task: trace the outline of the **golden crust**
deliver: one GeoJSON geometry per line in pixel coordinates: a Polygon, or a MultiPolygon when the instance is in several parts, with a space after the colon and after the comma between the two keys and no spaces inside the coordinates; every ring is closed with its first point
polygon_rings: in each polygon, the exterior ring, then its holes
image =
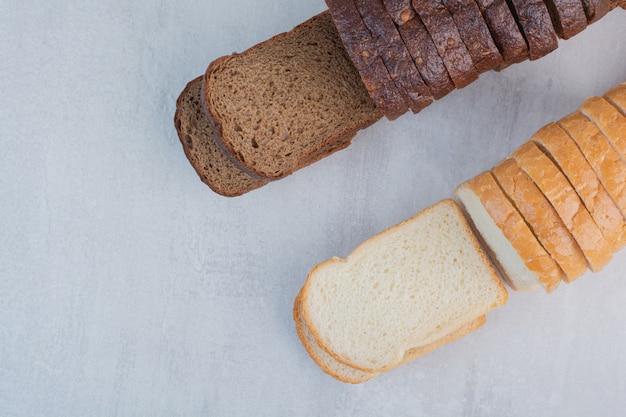
{"type": "MultiPolygon", "coordinates": [[[[502,190],[493,176],[489,171],[483,173],[466,182],[466,186],[473,190],[485,209],[524,262],[526,266],[537,278],[548,293],[557,288],[564,275],[563,271],[551,256],[540,243],[522,216],[502,190]]],[[[508,280],[511,286],[515,289],[514,285],[508,280]]]]}
{"type": "Polygon", "coordinates": [[[586,260],[571,234],[550,203],[530,178],[517,164],[514,159],[505,159],[494,167],[492,172],[500,185],[530,226],[539,241],[564,271],[566,281],[571,282],[586,272],[587,268],[586,260]]]}
{"type": "Polygon", "coordinates": [[[626,233],[624,233],[626,223],[619,209],[602,184],[589,162],[576,144],[562,127],[557,124],[552,124],[550,135],[535,135],[531,140],[535,141],[550,156],[570,182],[605,237],[611,245],[612,251],[616,252],[626,244],[626,233]]]}
{"type": "MultiPolygon", "coordinates": [[[[591,270],[595,272],[600,271],[612,258],[612,247],[602,233],[578,195],[562,172],[544,152],[534,142],[530,141],[519,147],[513,154],[518,164],[534,182],[551,204],[575,240],[585,257],[591,270]]],[[[558,125],[551,124],[539,129],[533,137],[549,137],[559,133],[558,125]]]]}

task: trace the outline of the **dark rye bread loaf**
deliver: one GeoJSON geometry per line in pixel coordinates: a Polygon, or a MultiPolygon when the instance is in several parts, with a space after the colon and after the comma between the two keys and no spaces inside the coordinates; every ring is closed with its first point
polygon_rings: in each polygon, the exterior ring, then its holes
{"type": "Polygon", "coordinates": [[[365,25],[353,1],[339,0],[326,0],[332,20],[337,29],[341,40],[349,57],[358,71],[367,90],[375,105],[388,119],[393,120],[408,111],[408,106],[386,68],[384,63],[377,50],[370,31],[365,25]]]}
{"type": "Polygon", "coordinates": [[[384,5],[387,12],[393,20],[396,25],[400,26],[414,18],[416,14],[413,8],[410,0],[383,0],[384,5]]]}
{"type": "Polygon", "coordinates": [[[450,13],[459,31],[459,33],[469,52],[475,68],[480,73],[493,69],[502,64],[502,58],[495,44],[487,25],[475,0],[443,0],[443,3],[450,13]]]}
{"type": "Polygon", "coordinates": [[[392,79],[411,110],[416,114],[433,102],[432,94],[421,77],[393,21],[387,12],[381,0],[353,0],[364,23],[372,34],[372,38],[382,59],[392,79]]]}
{"type": "Polygon", "coordinates": [[[476,0],[481,12],[504,61],[499,69],[502,69],[509,65],[521,62],[528,59],[528,47],[525,40],[509,7],[506,0],[476,0]]]}
{"type": "Polygon", "coordinates": [[[581,0],[545,0],[546,5],[552,19],[553,25],[558,36],[563,39],[568,39],[584,30],[587,25],[587,18],[581,0]]]}
{"type": "Polygon", "coordinates": [[[231,197],[238,196],[264,185],[268,182],[253,178],[233,163],[216,143],[214,137],[214,129],[207,119],[202,102],[202,77],[198,77],[187,84],[177,100],[174,118],[175,127],[184,150],[185,154],[202,181],[218,194],[231,197]]]}
{"type": "Polygon", "coordinates": [[[462,40],[457,27],[452,17],[443,4],[441,0],[413,0],[412,4],[415,10],[421,19],[433,40],[436,47],[452,80],[457,88],[463,88],[478,78],[478,73],[472,61],[470,54],[462,40]]]}
{"type": "Polygon", "coordinates": [[[530,60],[535,60],[542,57],[556,49],[558,45],[558,38],[553,26],[546,4],[541,0],[507,0],[528,46],[528,55],[530,60]]]}
{"type": "Polygon", "coordinates": [[[419,16],[416,16],[397,28],[398,29],[410,54],[414,61],[417,68],[426,84],[429,88],[434,98],[438,100],[456,88],[455,87],[441,58],[433,41],[419,16]]]}
{"type": "Polygon", "coordinates": [[[255,46],[242,53],[224,57],[213,62],[205,74],[204,98],[207,106],[209,122],[214,126],[216,142],[241,166],[262,178],[277,179],[286,176],[307,164],[322,152],[341,140],[349,140],[356,132],[380,119],[381,115],[370,98],[356,70],[347,55],[328,13],[324,12],[308,20],[294,29],[255,46]]]}

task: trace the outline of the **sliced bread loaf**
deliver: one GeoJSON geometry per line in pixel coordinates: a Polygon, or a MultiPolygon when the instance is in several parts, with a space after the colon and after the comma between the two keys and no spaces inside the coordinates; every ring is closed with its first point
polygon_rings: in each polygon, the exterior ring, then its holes
{"type": "Polygon", "coordinates": [[[626,160],[626,117],[614,106],[603,97],[590,97],[578,109],[597,125],[600,130],[606,136],[623,159],[626,160]]]}
{"type": "Polygon", "coordinates": [[[559,120],[558,122],[574,141],[594,170],[599,179],[620,210],[624,218],[626,218],[626,164],[617,151],[613,147],[610,142],[595,124],[580,112],[575,112],[559,120]]]}
{"type": "Polygon", "coordinates": [[[401,37],[392,19],[386,11],[381,0],[353,0],[360,15],[365,25],[371,33],[373,41],[392,79],[405,101],[413,112],[417,113],[432,103],[433,97],[429,89],[424,82],[401,37]]]}
{"type": "Polygon", "coordinates": [[[378,372],[390,369],[404,361],[405,356],[414,349],[424,347],[443,338],[469,321],[474,321],[491,309],[506,303],[507,292],[471,230],[464,216],[454,201],[444,200],[422,211],[411,218],[365,241],[345,259],[333,258],[316,266],[310,273],[302,289],[302,305],[304,321],[320,346],[343,364],[368,372],[378,372]]]}
{"type": "Polygon", "coordinates": [[[475,68],[480,73],[499,67],[503,63],[502,56],[497,48],[487,25],[475,0],[443,0],[444,5],[450,13],[459,31],[460,36],[468,50],[475,68]]]}
{"type": "Polygon", "coordinates": [[[558,47],[558,38],[553,26],[546,4],[541,0],[507,0],[528,46],[528,54],[530,60],[535,60],[544,56],[558,47]]]}
{"type": "MultiPolygon", "coordinates": [[[[512,155],[516,160],[518,164],[534,182],[553,207],[563,223],[569,231],[584,255],[591,270],[595,272],[600,271],[612,258],[612,246],[604,236],[568,180],[559,168],[533,141],[529,141],[518,148],[512,155]]],[[[534,136],[543,137],[548,137],[558,134],[559,130],[555,125],[551,124],[538,130],[534,136]]]]}
{"type": "Polygon", "coordinates": [[[463,42],[458,29],[449,11],[446,9],[441,0],[413,0],[412,4],[414,8],[433,40],[437,50],[445,65],[452,80],[457,88],[463,88],[478,78],[478,72],[474,66],[472,59],[467,48],[463,42]]]}
{"type": "Polygon", "coordinates": [[[536,142],[554,162],[565,175],[607,240],[611,245],[613,252],[620,250],[626,243],[626,223],[619,209],[600,181],[592,167],[576,144],[562,127],[557,124],[552,124],[548,134],[535,135],[530,139],[536,142]]]}
{"type": "Polygon", "coordinates": [[[505,159],[494,167],[492,171],[497,181],[531,228],[539,241],[561,268],[565,274],[565,282],[571,282],[586,272],[587,264],[585,257],[567,228],[563,223],[558,214],[547,199],[532,180],[518,165],[514,159],[505,159]]]}
{"type": "Polygon", "coordinates": [[[204,98],[207,106],[209,121],[216,129],[216,139],[239,164],[260,177],[271,179],[281,178],[302,167],[305,161],[319,151],[377,121],[382,115],[371,99],[356,69],[348,57],[328,12],[323,12],[293,29],[255,46],[240,54],[236,54],[213,61],[205,75],[204,98]]]}
{"type": "Polygon", "coordinates": [[[554,290],[564,277],[563,271],[541,244],[521,215],[500,187],[490,172],[485,172],[461,184],[455,191],[455,195],[462,204],[464,209],[489,252],[493,261],[498,265],[503,277],[512,289],[519,291],[530,291],[541,287],[548,293],[554,290]]]}

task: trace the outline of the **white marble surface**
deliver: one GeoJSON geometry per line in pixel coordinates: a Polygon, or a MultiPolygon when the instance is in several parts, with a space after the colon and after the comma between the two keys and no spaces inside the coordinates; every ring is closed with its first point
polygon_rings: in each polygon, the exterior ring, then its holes
{"type": "Polygon", "coordinates": [[[451,194],[457,184],[494,165],[542,125],[572,111],[587,95],[600,94],[626,77],[626,11],[617,10],[540,61],[521,63],[501,73],[484,74],[476,83],[439,101],[417,116],[407,115],[392,123],[383,121],[358,135],[351,147],[289,177],[239,198],[229,199],[214,194],[199,181],[183,154],[172,124],[175,100],[187,81],[202,73],[213,58],[249,47],[324,10],[324,1],[265,0],[155,1],[30,1],[0,0],[0,416],[346,416],[350,415],[431,416],[620,416],[626,409],[626,253],[620,253],[602,273],[587,275],[553,293],[511,293],[509,304],[490,314],[484,328],[423,358],[357,387],[340,383],[322,373],[307,356],[296,336],[291,316],[292,301],[312,266],[334,255],[344,256],[361,241],[451,194]]]}

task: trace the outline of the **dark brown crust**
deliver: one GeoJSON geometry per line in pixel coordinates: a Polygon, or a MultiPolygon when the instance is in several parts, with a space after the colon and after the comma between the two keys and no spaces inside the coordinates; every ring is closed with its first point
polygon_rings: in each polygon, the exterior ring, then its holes
{"type": "Polygon", "coordinates": [[[326,0],[331,16],[346,50],[353,63],[358,70],[367,89],[376,106],[388,119],[393,120],[408,111],[408,104],[404,101],[389,74],[382,59],[375,48],[371,34],[363,22],[353,1],[339,0],[326,0]]]}
{"type": "Polygon", "coordinates": [[[528,46],[530,60],[535,60],[540,58],[555,50],[558,46],[558,38],[553,26],[546,4],[542,1],[538,0],[507,0],[528,46]]]}
{"type": "Polygon", "coordinates": [[[470,54],[476,70],[480,73],[493,69],[502,64],[502,57],[495,44],[487,25],[475,0],[443,0],[444,5],[449,11],[470,54]]]}
{"type": "Polygon", "coordinates": [[[414,61],[417,68],[426,84],[427,84],[434,98],[439,99],[451,92],[455,87],[441,58],[438,53],[435,45],[419,16],[416,16],[399,27],[399,31],[410,54],[414,61]]]}
{"type": "Polygon", "coordinates": [[[603,17],[612,9],[611,0],[582,0],[583,6],[587,19],[587,23],[591,24],[597,21],[603,17]]]}
{"type": "Polygon", "coordinates": [[[587,17],[581,0],[544,0],[549,11],[556,32],[561,39],[568,39],[584,30],[587,25],[587,17]]]}
{"type": "Polygon", "coordinates": [[[383,61],[393,81],[413,112],[417,113],[432,103],[433,99],[432,94],[421,77],[392,19],[387,13],[381,0],[354,0],[354,4],[361,16],[363,22],[372,34],[372,38],[383,61]]]}
{"type": "Polygon", "coordinates": [[[416,16],[415,10],[413,8],[410,0],[383,0],[383,3],[387,12],[391,17],[396,25],[401,26],[412,19],[416,16]]]}
{"type": "Polygon", "coordinates": [[[457,88],[463,88],[478,78],[478,73],[473,64],[470,54],[462,40],[453,18],[440,0],[413,0],[413,6],[419,16],[427,29],[436,46],[437,50],[443,61],[453,82],[457,88]]]}
{"type": "Polygon", "coordinates": [[[507,0],[476,0],[477,4],[490,31],[495,43],[499,50],[504,62],[500,69],[512,64],[521,62],[528,59],[528,47],[524,38],[506,1],[507,0]]]}

